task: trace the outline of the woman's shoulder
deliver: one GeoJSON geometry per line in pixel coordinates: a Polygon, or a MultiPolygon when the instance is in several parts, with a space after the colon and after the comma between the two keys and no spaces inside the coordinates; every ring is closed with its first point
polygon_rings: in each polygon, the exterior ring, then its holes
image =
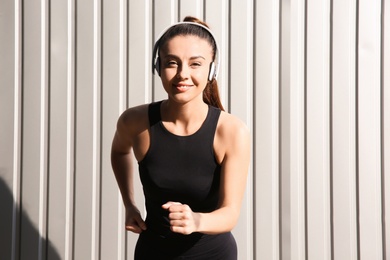
{"type": "Polygon", "coordinates": [[[226,112],[222,111],[221,112],[221,113],[217,128],[218,133],[223,139],[228,140],[239,138],[246,138],[250,135],[249,129],[245,123],[239,118],[236,116],[226,112]]]}
{"type": "Polygon", "coordinates": [[[130,122],[134,120],[138,120],[148,116],[148,108],[149,104],[143,104],[141,105],[140,105],[128,108],[122,113],[119,119],[124,121],[125,122],[130,122]]]}
{"type": "Polygon", "coordinates": [[[240,158],[247,156],[249,152],[250,142],[250,133],[249,129],[245,123],[240,119],[236,116],[222,111],[218,122],[214,145],[215,152],[217,161],[221,163],[223,162],[227,162],[226,158],[230,158],[228,161],[231,161],[231,158],[240,158]]]}
{"type": "Polygon", "coordinates": [[[143,130],[148,127],[149,122],[148,117],[148,110],[149,104],[144,104],[132,107],[131,107],[125,110],[120,116],[118,120],[117,125],[118,130],[122,130],[128,132],[137,133],[143,130]]]}

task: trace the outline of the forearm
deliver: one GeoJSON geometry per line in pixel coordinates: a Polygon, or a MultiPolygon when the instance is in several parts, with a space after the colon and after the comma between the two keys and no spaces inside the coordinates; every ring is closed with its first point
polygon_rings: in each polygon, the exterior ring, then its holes
{"type": "Polygon", "coordinates": [[[237,222],[239,215],[239,210],[235,209],[231,207],[222,207],[210,213],[194,213],[198,215],[198,224],[197,231],[201,233],[208,234],[216,234],[228,232],[232,230],[235,226],[237,222]]]}
{"type": "Polygon", "coordinates": [[[113,170],[119,189],[120,190],[125,207],[134,206],[135,204],[134,199],[133,176],[133,172],[132,153],[123,153],[112,151],[111,154],[111,162],[113,170]]]}
{"type": "Polygon", "coordinates": [[[119,189],[120,190],[125,208],[126,215],[125,218],[125,224],[126,230],[131,231],[135,233],[140,233],[144,230],[146,230],[146,225],[142,218],[140,213],[135,204],[134,198],[133,179],[133,157],[131,152],[132,150],[131,142],[127,142],[116,133],[113,142],[111,150],[111,161],[112,167],[119,189]]]}

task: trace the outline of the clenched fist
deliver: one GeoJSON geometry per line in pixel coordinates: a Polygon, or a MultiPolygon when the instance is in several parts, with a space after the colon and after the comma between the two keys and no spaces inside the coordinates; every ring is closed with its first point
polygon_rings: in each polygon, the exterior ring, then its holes
{"type": "Polygon", "coordinates": [[[161,206],[164,209],[169,211],[169,217],[171,229],[173,232],[188,235],[198,230],[200,217],[199,213],[194,213],[188,205],[177,202],[168,202],[161,206]]]}

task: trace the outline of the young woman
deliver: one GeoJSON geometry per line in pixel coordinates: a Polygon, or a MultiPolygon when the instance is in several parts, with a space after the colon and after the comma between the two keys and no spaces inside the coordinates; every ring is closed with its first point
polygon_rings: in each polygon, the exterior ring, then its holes
{"type": "Polygon", "coordinates": [[[219,98],[216,80],[219,55],[215,38],[204,22],[192,17],[186,17],[183,22],[170,26],[157,41],[153,53],[153,68],[158,72],[167,95],[165,100],[128,109],[120,116],[113,141],[111,155],[112,165],[123,199],[126,211],[126,229],[140,234],[135,251],[135,259],[237,259],[237,246],[231,231],[237,222],[245,188],[250,157],[250,139],[248,129],[238,118],[224,111],[219,98]],[[144,222],[134,201],[133,187],[132,152],[138,162],[140,178],[143,186],[147,215],[144,222]]]}

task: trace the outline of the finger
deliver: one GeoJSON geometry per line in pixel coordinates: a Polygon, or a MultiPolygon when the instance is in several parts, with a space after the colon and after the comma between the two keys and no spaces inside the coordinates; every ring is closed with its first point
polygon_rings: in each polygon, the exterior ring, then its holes
{"type": "Polygon", "coordinates": [[[174,212],[176,213],[170,213],[169,215],[169,219],[172,220],[178,220],[183,219],[183,215],[182,213],[178,213],[174,212]]]}
{"type": "Polygon", "coordinates": [[[170,226],[173,227],[185,227],[189,225],[188,221],[186,220],[171,220],[170,222],[170,226]]]}
{"type": "Polygon", "coordinates": [[[128,222],[127,222],[125,226],[126,230],[136,233],[140,233],[144,230],[146,230],[146,225],[144,221],[143,221],[141,217],[135,217],[134,219],[128,222]]]}
{"type": "Polygon", "coordinates": [[[192,233],[190,229],[186,227],[180,226],[171,226],[171,231],[175,233],[179,233],[181,234],[188,235],[192,233]]]}
{"type": "Polygon", "coordinates": [[[142,218],[136,218],[136,221],[138,225],[141,229],[142,230],[146,230],[147,228],[146,224],[142,218]]]}
{"type": "Polygon", "coordinates": [[[192,215],[190,211],[178,211],[176,212],[171,212],[168,217],[170,217],[168,218],[172,220],[185,219],[191,219],[192,217],[192,215]]]}
{"type": "Polygon", "coordinates": [[[189,212],[191,212],[191,208],[188,205],[184,204],[173,204],[169,207],[169,211],[172,212],[180,212],[186,214],[189,212]]]}
{"type": "Polygon", "coordinates": [[[134,224],[135,225],[126,225],[126,227],[125,227],[127,231],[129,231],[139,234],[143,231],[142,230],[139,226],[134,224]]]}
{"type": "Polygon", "coordinates": [[[130,224],[125,226],[126,230],[139,234],[143,231],[146,230],[146,224],[144,223],[133,223],[135,224],[130,224]]]}
{"type": "Polygon", "coordinates": [[[167,210],[170,209],[171,206],[174,205],[180,205],[182,204],[178,202],[174,202],[170,201],[162,205],[162,208],[167,210]]]}

